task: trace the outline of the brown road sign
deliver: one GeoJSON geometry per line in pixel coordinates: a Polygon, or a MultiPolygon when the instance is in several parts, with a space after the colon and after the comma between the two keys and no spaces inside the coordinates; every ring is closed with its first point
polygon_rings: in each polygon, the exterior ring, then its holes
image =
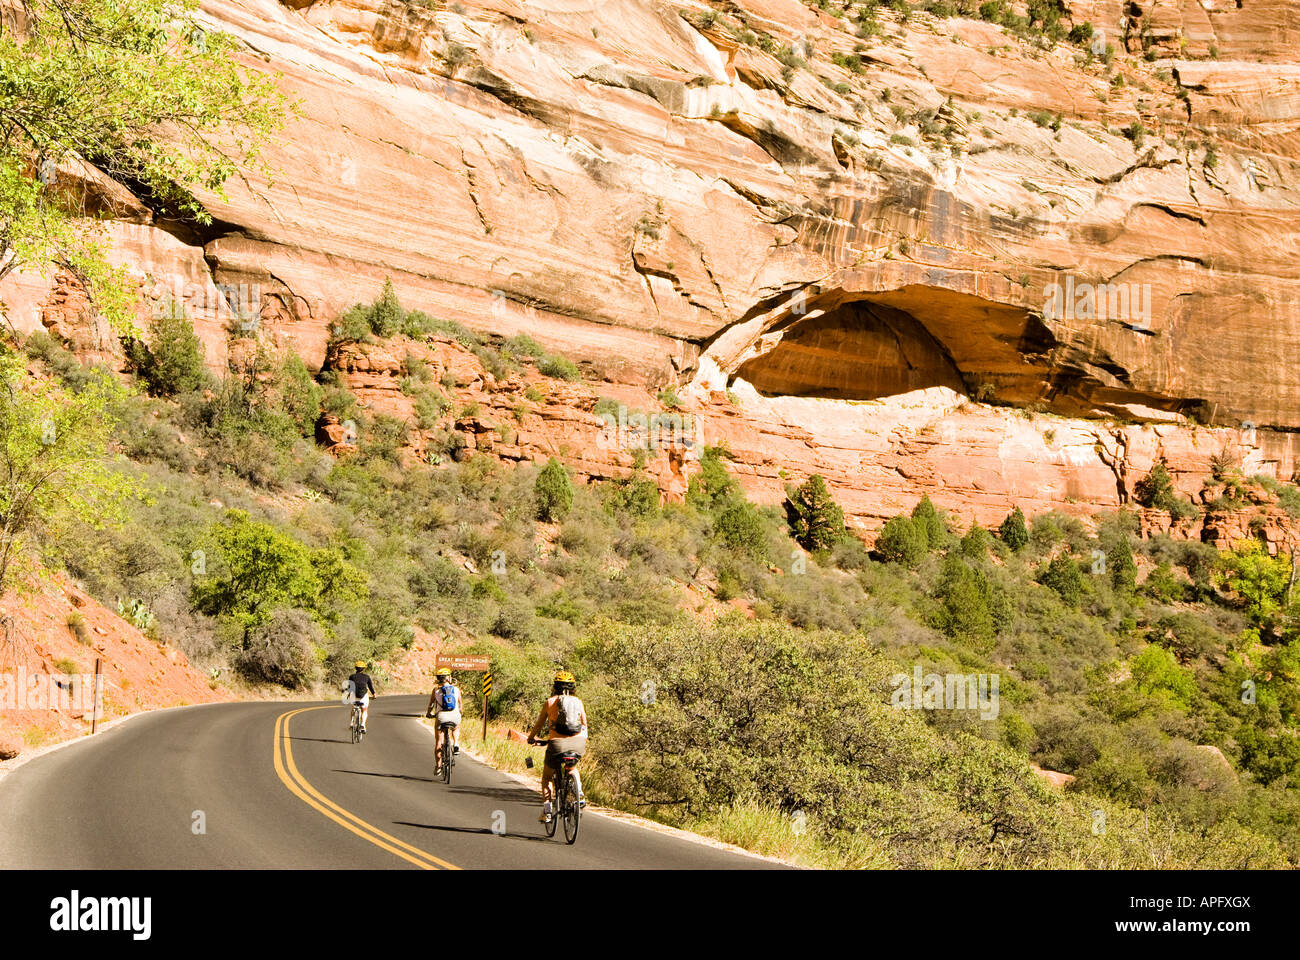
{"type": "Polygon", "coordinates": [[[435,668],[447,668],[452,670],[473,671],[487,671],[490,667],[490,656],[446,655],[439,654],[436,659],[435,668]]]}

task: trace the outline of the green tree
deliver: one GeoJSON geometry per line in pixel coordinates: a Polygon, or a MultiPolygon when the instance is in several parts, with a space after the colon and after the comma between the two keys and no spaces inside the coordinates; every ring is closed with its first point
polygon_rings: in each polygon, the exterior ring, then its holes
{"type": "Polygon", "coordinates": [[[83,523],[98,528],[123,520],[126,502],[140,493],[139,485],[112,467],[109,445],[115,422],[113,412],[126,396],[120,384],[106,373],[93,376],[78,393],[68,393],[49,382],[30,376],[20,356],[0,347],[0,596],[8,586],[14,563],[24,556],[29,539],[39,531],[56,535],[64,522],[83,523]]]}
{"type": "Polygon", "coordinates": [[[1017,552],[1024,548],[1029,543],[1029,535],[1024,515],[1019,506],[1016,506],[1011,513],[1003,521],[999,528],[999,537],[1010,549],[1017,552]]]}
{"type": "Polygon", "coordinates": [[[1273,558],[1259,541],[1249,540],[1220,555],[1215,581],[1219,588],[1233,591],[1251,619],[1258,627],[1271,628],[1282,613],[1292,572],[1290,559],[1282,554],[1273,558]]]}
{"type": "Polygon", "coordinates": [[[95,219],[84,217],[85,199],[75,180],[58,172],[83,159],[146,196],[157,215],[208,224],[212,218],[194,191],[221,193],[223,184],[240,168],[260,169],[260,149],[283,122],[285,101],[272,80],[239,65],[234,58],[240,42],[225,34],[207,30],[196,17],[198,0],[23,0],[20,17],[7,16],[0,28],[0,262],[0,279],[23,265],[43,270],[53,260],[82,277],[97,305],[118,330],[132,329],[134,290],[123,269],[110,267],[105,256],[106,240],[95,219]]]}
{"type": "Polygon", "coordinates": [[[208,379],[202,344],[182,306],[173,301],[152,321],[147,347],[134,339],[129,342],[128,354],[141,378],[152,395],[169,396],[198,390],[208,379]]]}
{"type": "Polygon", "coordinates": [[[1052,559],[1039,576],[1039,582],[1055,591],[1068,606],[1077,607],[1082,597],[1084,589],[1084,581],[1077,562],[1067,554],[1062,553],[1052,559]]]}
{"type": "Polygon", "coordinates": [[[928,539],[925,532],[911,517],[900,515],[892,518],[883,526],[875,544],[875,550],[885,561],[899,563],[910,568],[917,566],[926,555],[928,546],[928,539]]]}
{"type": "Polygon", "coordinates": [[[794,539],[807,550],[829,549],[845,536],[845,528],[843,512],[833,498],[822,476],[814,474],[801,486],[787,492],[786,510],[794,539]]]}
{"type": "Polygon", "coordinates": [[[1116,541],[1106,553],[1107,570],[1113,587],[1118,590],[1131,593],[1136,587],[1137,567],[1127,538],[1121,538],[1116,541]]]}
{"type": "Polygon", "coordinates": [[[228,510],[222,523],[215,524],[208,533],[225,567],[200,576],[194,584],[192,598],[197,609],[212,616],[228,617],[242,628],[246,642],[252,629],[267,622],[273,612],[281,608],[298,608],[324,624],[336,623],[343,608],[367,596],[367,578],[336,549],[312,549],[268,523],[251,519],[244,510],[228,510]]]}
{"type": "Polygon", "coordinates": [[[971,567],[956,554],[949,554],[944,561],[936,595],[940,602],[934,625],[951,639],[979,649],[987,649],[996,633],[989,602],[991,593],[990,585],[982,572],[971,567]]]}
{"type": "Polygon", "coordinates": [[[768,559],[766,536],[762,518],[754,506],[744,499],[738,499],[720,513],[717,520],[717,532],[728,548],[756,560],[764,560],[768,559]]]}
{"type": "Polygon", "coordinates": [[[551,458],[539,473],[534,485],[534,493],[538,518],[546,522],[558,522],[564,519],[572,507],[574,492],[568,472],[559,459],[551,458]]]}
{"type": "Polygon", "coordinates": [[[660,493],[658,484],[653,480],[635,474],[623,480],[616,480],[607,485],[604,503],[607,510],[615,515],[625,514],[638,519],[642,519],[652,516],[658,512],[660,507],[660,493]]]}
{"type": "Polygon", "coordinates": [[[282,408],[295,425],[300,436],[314,437],[316,424],[320,414],[324,391],[312,376],[304,361],[295,353],[290,353],[283,361],[277,378],[282,408]]]}
{"type": "Polygon", "coordinates": [[[991,538],[989,533],[977,523],[972,523],[970,528],[960,541],[960,551],[962,555],[974,560],[982,560],[987,557],[991,538]]]}
{"type": "Polygon", "coordinates": [[[943,546],[947,538],[947,526],[927,494],[914,506],[911,516],[914,522],[926,537],[928,548],[932,550],[938,549],[943,546]]]}
{"type": "Polygon", "coordinates": [[[1195,681],[1191,674],[1180,666],[1171,652],[1152,643],[1131,661],[1131,675],[1138,690],[1147,695],[1168,699],[1182,707],[1187,706],[1196,689],[1195,681]]]}

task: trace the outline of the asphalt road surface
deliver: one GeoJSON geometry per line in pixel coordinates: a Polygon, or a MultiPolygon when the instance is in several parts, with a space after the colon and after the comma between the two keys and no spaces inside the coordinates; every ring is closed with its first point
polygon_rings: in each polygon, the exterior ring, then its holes
{"type": "Polygon", "coordinates": [[[566,845],[561,826],[549,840],[538,822],[539,794],[463,754],[458,757],[451,786],[433,778],[433,736],[419,725],[427,697],[379,697],[371,706],[368,735],[360,745],[350,743],[347,707],[341,704],[245,703],[207,705],[147,714],[33,760],[0,779],[0,868],[307,869],[403,868],[408,869],[584,868],[641,869],[753,869],[775,864],[586,811],[576,844],[566,845]]]}

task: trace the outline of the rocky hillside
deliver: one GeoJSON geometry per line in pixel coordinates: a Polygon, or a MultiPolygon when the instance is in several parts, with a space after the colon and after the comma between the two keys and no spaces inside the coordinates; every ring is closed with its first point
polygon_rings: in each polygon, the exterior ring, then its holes
{"type": "Polygon", "coordinates": [[[145,709],[227,700],[232,696],[216,678],[196,670],[175,643],[181,639],[153,628],[152,617],[137,623],[114,612],[61,575],[42,579],[4,597],[0,623],[0,760],[8,760],[28,749],[90,733],[92,724],[93,678],[97,658],[102,664],[100,723],[145,709]]]}
{"type": "MultiPolygon", "coordinates": [[[[1297,377],[1296,159],[1300,146],[1300,12],[1286,0],[987,5],[941,0],[916,6],[755,0],[713,5],[632,0],[465,0],[211,0],[202,6],[212,25],[240,37],[248,63],[278,73],[301,111],[269,156],[279,176],[230,183],[228,203],[205,197],[216,222],[205,230],[155,217],[146,203],[88,169],[62,169],[61,177],[88,185],[88,205],[113,213],[116,255],[140,275],[147,300],[184,300],[216,368],[225,366],[230,328],[257,320],[320,366],[336,316],[391,277],[407,305],[505,336],[523,331],[582,360],[618,389],[672,386],[741,457],[737,470],[759,499],[778,497],[785,474],[825,473],[856,523],[871,526],[927,491],[954,512],[988,521],[1013,501],[1076,512],[1125,503],[1133,482],[1163,456],[1186,494],[1196,494],[1210,457],[1228,448],[1248,473],[1291,478],[1300,407],[1297,377]]],[[[12,277],[5,301],[18,328],[58,327],[83,308],[67,278],[12,277]]]]}

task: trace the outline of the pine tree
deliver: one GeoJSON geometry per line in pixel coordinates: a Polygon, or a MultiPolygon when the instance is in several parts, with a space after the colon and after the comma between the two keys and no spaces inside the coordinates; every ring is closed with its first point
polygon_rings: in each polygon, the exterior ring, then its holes
{"type": "Polygon", "coordinates": [[[947,534],[947,527],[928,495],[923,495],[922,499],[915,506],[911,515],[913,520],[926,537],[928,548],[932,550],[940,548],[944,544],[947,534]]]}
{"type": "Polygon", "coordinates": [[[1016,506],[1012,512],[1004,520],[999,528],[999,537],[1010,549],[1017,552],[1029,543],[1029,535],[1024,515],[1019,506],[1016,506]]]}
{"type": "Polygon", "coordinates": [[[1130,546],[1127,539],[1123,538],[1117,541],[1106,554],[1106,562],[1111,581],[1115,589],[1132,593],[1136,586],[1137,569],[1130,546]]]}
{"type": "Polygon", "coordinates": [[[927,553],[928,542],[925,532],[909,516],[900,515],[890,519],[882,528],[875,544],[875,551],[887,562],[896,562],[911,568],[917,566],[927,553]]]}
{"type": "Polygon", "coordinates": [[[936,595],[942,603],[935,617],[935,626],[951,639],[982,649],[991,642],[995,634],[994,620],[989,604],[991,589],[987,579],[982,572],[973,568],[955,554],[949,554],[945,559],[936,595]]]}
{"type": "Polygon", "coordinates": [[[808,551],[831,548],[845,536],[844,513],[833,498],[823,478],[819,475],[811,475],[804,484],[789,492],[786,507],[793,538],[808,551]]]}
{"type": "Polygon", "coordinates": [[[1084,589],[1084,582],[1077,563],[1067,554],[1060,554],[1052,560],[1039,576],[1039,582],[1055,591],[1068,606],[1077,607],[1082,597],[1084,589]]]}
{"type": "Polygon", "coordinates": [[[406,314],[400,303],[391,279],[386,279],[383,290],[379,298],[373,305],[370,312],[370,323],[372,331],[381,338],[392,337],[401,330],[406,314]]]}
{"type": "Polygon", "coordinates": [[[960,542],[960,551],[964,556],[980,561],[986,557],[989,549],[990,534],[977,523],[973,523],[960,542]]]}

